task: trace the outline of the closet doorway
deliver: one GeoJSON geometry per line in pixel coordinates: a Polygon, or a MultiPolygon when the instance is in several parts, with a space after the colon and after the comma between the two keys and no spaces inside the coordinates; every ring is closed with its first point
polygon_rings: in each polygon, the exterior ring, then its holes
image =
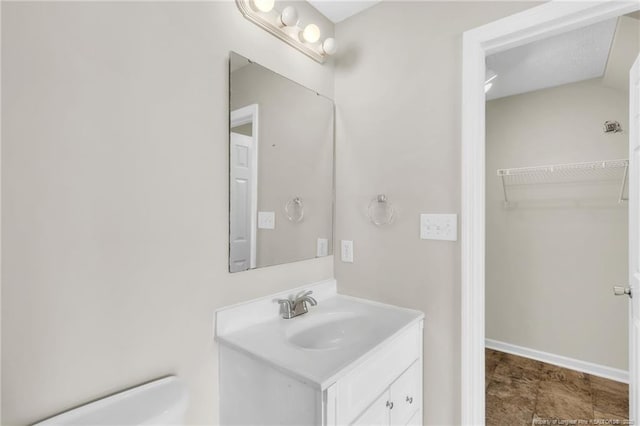
{"type": "MultiPolygon", "coordinates": [[[[550,2],[544,5],[465,33],[464,40],[463,89],[463,134],[462,289],[462,424],[482,424],[485,420],[485,365],[484,361],[485,331],[485,265],[485,241],[490,247],[489,222],[485,233],[485,206],[488,218],[490,206],[485,204],[485,183],[488,196],[490,183],[488,163],[485,170],[485,126],[484,94],[480,92],[486,78],[485,57],[514,48],[631,13],[638,9],[638,3],[607,2],[594,4],[550,2]]],[[[638,211],[637,138],[638,125],[637,102],[639,87],[633,81],[630,86],[631,100],[631,117],[625,130],[631,136],[627,154],[630,161],[629,192],[629,266],[622,283],[605,283],[610,290],[609,284],[625,284],[619,290],[626,299],[625,286],[637,289],[638,266],[637,245],[639,240],[637,231],[638,211]]],[[[637,346],[636,335],[640,333],[640,320],[633,318],[630,336],[629,364],[631,369],[630,414],[633,420],[640,404],[634,390],[637,364],[637,346]]],[[[563,160],[559,162],[535,163],[530,166],[552,166],[549,170],[570,170],[566,174],[577,173],[584,168],[594,170],[594,165],[577,165],[588,162],[563,160]]],[[[508,187],[509,181],[502,185],[503,207],[506,213],[512,213],[515,208],[513,195],[523,196],[510,191],[522,188],[508,187]]],[[[534,189],[529,200],[520,200],[520,208],[528,202],[530,208],[542,209],[546,196],[541,189],[534,189]]],[[[608,172],[616,168],[624,174],[625,163],[619,168],[599,158],[590,162],[599,162],[608,172]]],[[[499,166],[503,171],[514,172],[529,165],[515,164],[499,166]]],[[[535,337],[535,328],[545,324],[538,317],[525,332],[535,337]]],[[[534,306],[520,305],[519,314],[524,315],[524,308],[535,313],[536,309],[544,310],[544,306],[534,306]]],[[[557,233],[567,233],[578,222],[569,220],[557,233]]],[[[557,263],[572,263],[571,252],[564,256],[555,256],[557,263]]],[[[638,298],[629,299],[632,314],[638,316],[638,298]]],[[[540,354],[534,352],[553,353],[533,348],[523,356],[531,358],[540,354]]],[[[553,190],[570,191],[567,182],[561,182],[553,190]]],[[[573,271],[582,271],[587,266],[584,262],[573,265],[573,271]]],[[[510,246],[512,250],[522,250],[526,259],[527,243],[517,247],[510,246]]],[[[570,192],[585,195],[586,185],[570,192]]],[[[552,225],[547,222],[540,226],[541,234],[552,225]]],[[[575,318],[591,314],[577,310],[575,318]]],[[[582,327],[575,330],[588,335],[589,330],[582,327]]],[[[527,158],[534,160],[534,150],[528,152],[527,158]]],[[[557,371],[549,375],[564,376],[568,374],[557,371]]],[[[548,128],[553,128],[554,118],[548,120],[548,128]]],[[[607,375],[596,369],[593,376],[607,375]]],[[[524,286],[521,291],[531,291],[531,286],[524,286]]],[[[561,198],[557,193],[553,201],[559,202],[561,198]]],[[[605,125],[602,121],[597,126],[604,130],[605,125]]],[[[541,132],[538,137],[541,142],[545,135],[541,132]]],[[[549,298],[557,297],[557,293],[551,292],[549,298]]],[[[602,191],[604,187],[596,184],[597,190],[602,191]]],[[[562,355],[552,360],[557,364],[562,355]]],[[[524,300],[529,295],[525,293],[520,295],[524,300]]],[[[512,324],[500,324],[508,329],[512,324]]],[[[499,176],[496,167],[496,178],[512,175],[499,176]]],[[[487,330],[491,320],[487,316],[487,330]]],[[[503,262],[505,267],[510,267],[509,262],[503,262]]],[[[610,158],[615,161],[626,158],[610,158]]]]}
{"type": "Polygon", "coordinates": [[[630,15],[613,18],[486,57],[486,63],[495,79],[487,93],[486,114],[486,257],[485,264],[486,424],[550,424],[554,421],[579,422],[615,422],[628,420],[628,338],[627,297],[614,297],[611,286],[628,281],[628,235],[627,192],[629,131],[629,71],[640,50],[640,20],[630,15]]]}

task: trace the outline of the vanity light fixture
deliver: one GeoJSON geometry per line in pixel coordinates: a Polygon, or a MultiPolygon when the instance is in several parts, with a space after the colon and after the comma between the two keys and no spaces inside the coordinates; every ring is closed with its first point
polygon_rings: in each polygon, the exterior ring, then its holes
{"type": "Polygon", "coordinates": [[[328,55],[332,55],[336,53],[337,49],[337,45],[335,39],[333,38],[328,38],[322,43],[321,48],[324,53],[328,55]]]}
{"type": "Polygon", "coordinates": [[[308,42],[311,43],[316,43],[320,38],[320,30],[318,26],[314,24],[308,24],[304,29],[302,33],[303,39],[308,42]]]}
{"type": "Polygon", "coordinates": [[[279,21],[283,26],[287,26],[292,27],[296,26],[298,22],[298,14],[296,9],[292,6],[286,6],[283,10],[279,17],[279,21]]]}
{"type": "Polygon", "coordinates": [[[264,12],[266,13],[271,11],[274,7],[275,3],[275,0],[251,0],[252,4],[257,11],[264,12]]]}
{"type": "Polygon", "coordinates": [[[281,12],[275,8],[275,0],[235,0],[237,5],[244,17],[283,41],[320,63],[324,63],[327,57],[336,53],[337,49],[336,39],[329,37],[322,41],[320,28],[316,24],[310,23],[304,25],[300,23],[297,10],[292,6],[285,7],[281,12]]]}

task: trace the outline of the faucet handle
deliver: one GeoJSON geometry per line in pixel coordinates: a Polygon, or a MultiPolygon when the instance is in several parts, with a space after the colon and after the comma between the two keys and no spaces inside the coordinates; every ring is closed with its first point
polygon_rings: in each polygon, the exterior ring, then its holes
{"type": "Polygon", "coordinates": [[[303,291],[298,294],[295,299],[298,300],[311,295],[314,292],[311,290],[305,290],[307,291],[303,291]]]}
{"type": "Polygon", "coordinates": [[[312,306],[317,306],[317,300],[310,296],[314,291],[308,290],[299,293],[295,298],[292,303],[292,309],[294,316],[304,313],[308,312],[307,302],[312,306]]]}

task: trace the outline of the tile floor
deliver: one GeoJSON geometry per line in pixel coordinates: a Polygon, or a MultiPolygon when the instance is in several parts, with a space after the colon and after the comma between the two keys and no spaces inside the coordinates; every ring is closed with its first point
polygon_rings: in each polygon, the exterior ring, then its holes
{"type": "Polygon", "coordinates": [[[627,424],[628,408],[628,385],[537,361],[488,349],[486,349],[486,426],[505,425],[598,424],[627,424]],[[594,419],[606,419],[611,421],[598,422],[594,419]]]}

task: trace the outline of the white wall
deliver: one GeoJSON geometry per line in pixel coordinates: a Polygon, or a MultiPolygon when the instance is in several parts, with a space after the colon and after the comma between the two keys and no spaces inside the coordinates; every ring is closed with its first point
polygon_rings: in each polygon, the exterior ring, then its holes
{"type": "Polygon", "coordinates": [[[627,369],[627,299],[612,295],[612,286],[625,284],[628,272],[628,224],[627,205],[617,203],[620,182],[584,184],[535,185],[510,191],[511,200],[518,203],[514,208],[505,209],[502,185],[496,169],[563,163],[628,158],[628,134],[604,134],[602,128],[605,120],[617,120],[628,130],[628,92],[603,86],[600,78],[491,101],[486,104],[487,132],[486,285],[486,334],[487,338],[619,369],[627,369]]]}
{"type": "Polygon", "coordinates": [[[321,66],[243,18],[233,2],[49,3],[2,2],[2,425],[27,424],[84,402],[166,374],[176,374],[186,380],[192,397],[188,417],[190,424],[216,424],[218,411],[216,348],[212,339],[212,313],[218,307],[333,276],[332,257],[229,275],[228,270],[228,50],[233,50],[333,98],[333,70],[330,64],[321,66]]]}
{"type": "Polygon", "coordinates": [[[337,176],[337,213],[336,248],[340,239],[354,239],[354,264],[341,263],[336,255],[336,275],[342,292],[425,311],[424,401],[425,425],[454,425],[460,423],[460,242],[427,241],[419,240],[419,213],[460,213],[460,132],[461,40],[463,31],[534,6],[531,2],[411,2],[393,1],[382,3],[335,26],[342,52],[336,64],[337,176]],[[366,216],[366,208],[371,198],[380,193],[386,194],[397,209],[397,219],[392,226],[379,228],[369,222],[366,216]]]}
{"type": "Polygon", "coordinates": [[[602,81],[603,85],[625,91],[629,91],[629,72],[640,50],[640,22],[638,13],[634,13],[635,18],[627,16],[623,16],[618,19],[616,30],[609,54],[607,65],[602,81]]]}

